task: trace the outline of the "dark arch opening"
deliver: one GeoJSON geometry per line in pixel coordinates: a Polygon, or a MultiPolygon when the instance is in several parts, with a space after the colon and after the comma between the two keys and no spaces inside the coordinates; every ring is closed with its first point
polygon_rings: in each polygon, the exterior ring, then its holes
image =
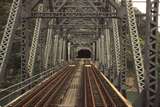
{"type": "Polygon", "coordinates": [[[91,58],[91,52],[87,49],[82,49],[78,51],[78,55],[77,58],[91,58]]]}

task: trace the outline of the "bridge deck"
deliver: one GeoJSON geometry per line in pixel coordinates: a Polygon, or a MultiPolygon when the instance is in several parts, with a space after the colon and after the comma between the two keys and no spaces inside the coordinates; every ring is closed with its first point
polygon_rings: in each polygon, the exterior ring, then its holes
{"type": "Polygon", "coordinates": [[[74,65],[68,65],[64,67],[58,72],[54,75],[53,75],[46,80],[41,83],[18,99],[8,105],[8,107],[132,107],[128,101],[120,94],[112,84],[103,74],[99,72],[95,66],[88,61],[84,61],[74,65]]]}

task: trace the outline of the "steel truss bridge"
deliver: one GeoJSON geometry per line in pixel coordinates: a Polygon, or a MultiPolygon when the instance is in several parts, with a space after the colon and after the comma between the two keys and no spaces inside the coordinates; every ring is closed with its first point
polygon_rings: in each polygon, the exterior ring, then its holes
{"type": "MultiPolygon", "coordinates": [[[[72,84],[72,79],[76,81],[80,80],[79,84],[75,86],[77,91],[74,91],[82,94],[77,97],[72,99],[74,101],[78,98],[82,100],[77,100],[79,105],[83,107],[133,107],[126,99],[126,75],[128,71],[127,66],[127,58],[133,58],[134,60],[135,75],[137,80],[138,94],[142,97],[139,97],[139,103],[137,107],[158,107],[160,106],[159,102],[160,94],[158,90],[160,88],[158,80],[158,51],[157,47],[158,27],[158,16],[159,0],[146,0],[146,14],[135,14],[132,0],[121,0],[121,2],[114,0],[13,0],[8,19],[3,35],[0,46],[0,82],[1,86],[7,81],[6,77],[7,73],[8,64],[10,57],[15,57],[12,55],[14,48],[14,44],[18,44],[21,59],[20,60],[19,71],[21,79],[19,83],[13,85],[7,88],[1,89],[0,105],[7,105],[10,107],[32,107],[34,106],[39,107],[43,105],[45,107],[56,106],[65,107],[68,103],[65,102],[67,97],[61,100],[61,94],[68,89],[66,96],[70,89],[69,87],[73,88],[74,86],[63,84],[72,84]],[[144,17],[146,20],[146,29],[144,55],[142,52],[136,18],[139,17],[144,17]],[[86,49],[91,52],[91,56],[90,60],[83,60],[76,59],[76,56],[81,49],[86,49]],[[127,51],[129,48],[132,52],[132,56],[128,56],[127,51]],[[107,65],[106,69],[101,70],[101,65],[107,65]],[[46,90],[46,94],[42,93],[46,90]],[[59,98],[60,100],[56,100],[55,98],[59,98]],[[78,80],[74,78],[79,77],[78,80]]],[[[74,93],[72,90],[71,95],[74,93]]]]}

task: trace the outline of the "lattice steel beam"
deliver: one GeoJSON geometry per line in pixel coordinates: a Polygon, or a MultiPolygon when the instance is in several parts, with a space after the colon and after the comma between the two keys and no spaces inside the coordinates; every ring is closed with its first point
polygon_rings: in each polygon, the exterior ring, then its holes
{"type": "MultiPolygon", "coordinates": [[[[51,50],[52,42],[52,37],[53,29],[48,29],[47,40],[46,41],[45,54],[45,58],[44,56],[45,60],[44,58],[45,62],[45,69],[49,68],[48,67],[48,63],[51,50]]],[[[49,25],[53,24],[53,18],[49,23],[49,25]]]]}
{"type": "Polygon", "coordinates": [[[108,27],[108,25],[97,26],[93,24],[89,24],[85,25],[84,24],[76,26],[76,24],[64,24],[62,25],[53,25],[47,26],[51,29],[62,28],[67,28],[67,29],[71,28],[75,28],[78,29],[76,28],[80,29],[78,28],[85,29],[95,29],[99,28],[106,29],[104,28],[110,29],[110,27],[108,27]]]}
{"type": "Polygon", "coordinates": [[[127,17],[125,16],[121,19],[120,24],[121,31],[120,36],[120,42],[121,46],[120,49],[121,55],[120,56],[121,64],[121,68],[120,79],[121,91],[123,95],[126,95],[126,88],[125,90],[126,80],[127,66],[127,56],[126,58],[127,54],[126,55],[127,51],[127,28],[126,30],[127,26],[127,17]]]}
{"type": "Polygon", "coordinates": [[[29,18],[118,18],[117,13],[103,12],[95,13],[97,12],[88,13],[74,12],[33,12],[29,18]]]}
{"type": "Polygon", "coordinates": [[[131,36],[132,49],[134,57],[134,61],[136,70],[136,73],[138,85],[139,92],[143,92],[142,91],[144,88],[144,68],[143,59],[141,51],[140,41],[139,39],[137,27],[136,22],[135,14],[133,6],[132,0],[125,0],[126,4],[128,19],[129,24],[130,38],[131,36]]]}
{"type": "Polygon", "coordinates": [[[157,69],[158,63],[158,49],[157,45],[158,31],[158,18],[159,4],[159,0],[147,0],[147,12],[146,10],[147,17],[147,21],[146,38],[146,49],[145,53],[146,55],[145,59],[146,59],[145,65],[146,63],[145,69],[146,67],[146,78],[145,80],[146,82],[145,86],[146,90],[146,98],[147,96],[146,103],[146,107],[159,107],[160,105],[158,105],[159,101],[158,96],[158,67],[157,69]]]}
{"type": "Polygon", "coordinates": [[[3,34],[3,36],[0,47],[0,76],[1,76],[0,78],[3,79],[4,75],[4,70],[6,66],[7,56],[8,58],[8,53],[11,48],[11,41],[13,36],[13,32],[15,25],[16,19],[18,14],[17,14],[20,8],[20,1],[22,0],[14,0],[11,7],[8,20],[7,24],[5,28],[5,30],[3,34]]]}
{"type": "MultiPolygon", "coordinates": [[[[42,19],[41,18],[37,18],[39,19],[36,19],[36,23],[34,31],[32,43],[30,51],[29,58],[28,62],[27,69],[30,75],[31,76],[33,72],[34,67],[35,59],[37,48],[39,37],[40,33],[41,23],[42,19]]],[[[41,12],[43,11],[43,6],[41,3],[38,8],[38,11],[41,12]]]]}
{"type": "Polygon", "coordinates": [[[116,67],[117,65],[116,69],[117,67],[116,73],[117,71],[117,83],[120,75],[121,69],[121,64],[120,57],[121,59],[120,54],[120,39],[118,27],[118,20],[116,19],[112,19],[113,29],[114,43],[115,50],[116,60],[116,67]]]}
{"type": "Polygon", "coordinates": [[[55,35],[54,40],[54,50],[52,51],[54,51],[53,64],[55,67],[57,58],[58,45],[58,35],[55,35]]]}

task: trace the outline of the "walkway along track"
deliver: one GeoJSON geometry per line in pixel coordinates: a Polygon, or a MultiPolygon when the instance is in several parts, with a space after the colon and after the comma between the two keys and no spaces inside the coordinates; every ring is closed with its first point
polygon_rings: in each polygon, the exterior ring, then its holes
{"type": "Polygon", "coordinates": [[[22,97],[22,99],[18,99],[18,100],[9,105],[9,107],[50,107],[50,104],[52,104],[52,101],[58,92],[60,90],[67,80],[69,80],[72,75],[75,68],[75,66],[66,66],[68,67],[64,67],[61,71],[57,72],[57,74],[52,77],[51,77],[43,83],[29,92],[28,94],[22,97]]]}

